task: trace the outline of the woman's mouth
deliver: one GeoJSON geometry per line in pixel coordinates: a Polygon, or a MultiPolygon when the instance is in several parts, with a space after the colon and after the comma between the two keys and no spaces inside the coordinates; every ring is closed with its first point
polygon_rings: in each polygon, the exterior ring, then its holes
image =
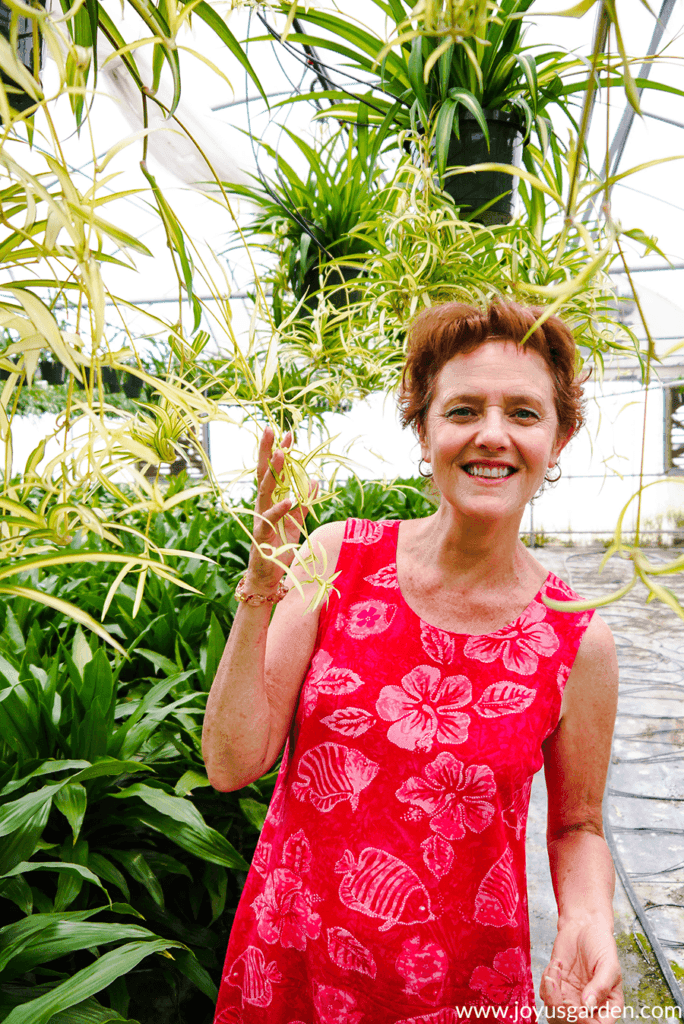
{"type": "Polygon", "coordinates": [[[496,466],[490,465],[474,464],[470,463],[462,467],[467,474],[471,476],[489,478],[504,478],[509,476],[516,472],[514,467],[506,465],[500,465],[496,466]]]}

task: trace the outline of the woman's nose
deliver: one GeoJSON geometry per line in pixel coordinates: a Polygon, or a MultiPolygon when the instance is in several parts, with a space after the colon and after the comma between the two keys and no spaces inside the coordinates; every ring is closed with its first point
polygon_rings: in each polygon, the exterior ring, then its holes
{"type": "Polygon", "coordinates": [[[484,413],[476,439],[476,445],[492,450],[500,450],[508,446],[508,438],[506,428],[505,418],[501,410],[493,408],[484,413]]]}

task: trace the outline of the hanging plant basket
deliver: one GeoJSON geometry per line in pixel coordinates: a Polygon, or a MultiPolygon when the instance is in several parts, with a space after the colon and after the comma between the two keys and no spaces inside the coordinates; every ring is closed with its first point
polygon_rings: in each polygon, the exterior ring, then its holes
{"type": "MultiPolygon", "coordinates": [[[[33,19],[18,15],[17,58],[39,82],[42,65],[42,41],[33,19]]],[[[0,73],[8,92],[8,99],[10,104],[15,110],[23,111],[34,104],[35,100],[20,88],[14,80],[4,72],[0,73]]],[[[10,42],[12,15],[12,10],[5,4],[0,1],[0,34],[10,42]]],[[[41,7],[45,7],[45,0],[37,0],[41,7]]]]}
{"type": "MultiPolygon", "coordinates": [[[[0,381],[5,381],[9,379],[11,372],[5,369],[0,369],[0,381]]],[[[18,366],[14,372],[19,373],[23,373],[23,369],[22,371],[18,366]]]]}
{"type": "MultiPolygon", "coordinates": [[[[450,168],[492,162],[521,166],[522,158],[523,130],[517,117],[513,114],[497,110],[484,111],[488,127],[490,142],[489,149],[482,128],[470,113],[461,112],[459,118],[460,138],[452,137],[449,147],[447,164],[450,168]]],[[[492,203],[474,219],[486,225],[507,224],[514,216],[518,182],[517,177],[499,171],[489,172],[480,171],[472,174],[447,175],[444,188],[461,210],[461,216],[467,217],[486,204],[492,203]]]]}
{"type": "Polygon", "coordinates": [[[101,369],[103,386],[106,391],[110,393],[117,393],[121,390],[118,371],[110,367],[103,367],[101,369]]]}
{"type": "Polygon", "coordinates": [[[138,377],[128,373],[123,374],[122,386],[124,394],[131,399],[136,399],[140,397],[143,386],[143,381],[138,377]]]}
{"type": "Polygon", "coordinates": [[[65,368],[62,363],[47,359],[40,361],[40,367],[42,379],[47,383],[54,386],[65,384],[66,374],[65,368]]]}

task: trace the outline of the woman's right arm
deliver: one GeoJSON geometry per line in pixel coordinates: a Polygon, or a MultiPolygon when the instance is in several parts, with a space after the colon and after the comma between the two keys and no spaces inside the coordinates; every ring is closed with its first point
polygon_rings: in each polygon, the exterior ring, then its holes
{"type": "MultiPolygon", "coordinates": [[[[271,604],[252,605],[240,603],[208,700],[203,728],[202,747],[209,780],[214,788],[224,791],[239,789],[258,778],[274,764],[290,728],[299,691],[313,654],[320,611],[306,612],[307,606],[317,584],[304,584],[305,601],[294,587],[276,608],[271,622],[271,604]]],[[[283,462],[282,452],[271,453],[273,433],[267,429],[261,442],[258,471],[259,486],[253,532],[258,543],[280,545],[275,529],[278,522],[284,520],[288,540],[293,543],[298,539],[302,520],[301,511],[290,513],[291,501],[272,504],[273,493],[283,462]]],[[[279,567],[265,559],[253,548],[250,558],[245,587],[247,593],[273,594],[283,573],[279,567]]],[[[344,532],[344,522],[322,526],[312,533],[308,542],[314,555],[320,557],[321,546],[326,550],[327,576],[334,572],[344,532]]],[[[293,572],[298,579],[306,579],[307,569],[297,564],[293,572]]]]}

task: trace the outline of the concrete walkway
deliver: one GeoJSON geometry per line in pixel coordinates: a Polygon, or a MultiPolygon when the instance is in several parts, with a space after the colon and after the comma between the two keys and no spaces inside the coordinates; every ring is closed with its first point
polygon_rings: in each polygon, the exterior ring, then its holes
{"type": "MultiPolygon", "coordinates": [[[[684,621],[659,601],[645,605],[647,592],[640,583],[625,599],[599,610],[615,635],[621,674],[619,704],[606,808],[620,858],[633,888],[684,993],[684,733],[684,621]]],[[[541,975],[548,961],[556,932],[556,907],[549,873],[545,842],[546,795],[542,771],[536,776],[532,791],[527,845],[533,970],[537,992],[541,975]]],[[[675,1006],[647,939],[619,879],[615,895],[616,932],[625,981],[626,1005],[633,1007],[636,1018],[642,1008],[669,1007],[672,1015],[675,1006]]],[[[602,574],[598,572],[603,550],[547,547],[534,551],[537,558],[585,598],[596,598],[615,591],[631,579],[631,562],[612,558],[602,574]]],[[[658,578],[674,591],[684,605],[684,575],[658,578]]],[[[650,551],[652,561],[662,563],[681,553],[677,549],[650,551]]]]}

